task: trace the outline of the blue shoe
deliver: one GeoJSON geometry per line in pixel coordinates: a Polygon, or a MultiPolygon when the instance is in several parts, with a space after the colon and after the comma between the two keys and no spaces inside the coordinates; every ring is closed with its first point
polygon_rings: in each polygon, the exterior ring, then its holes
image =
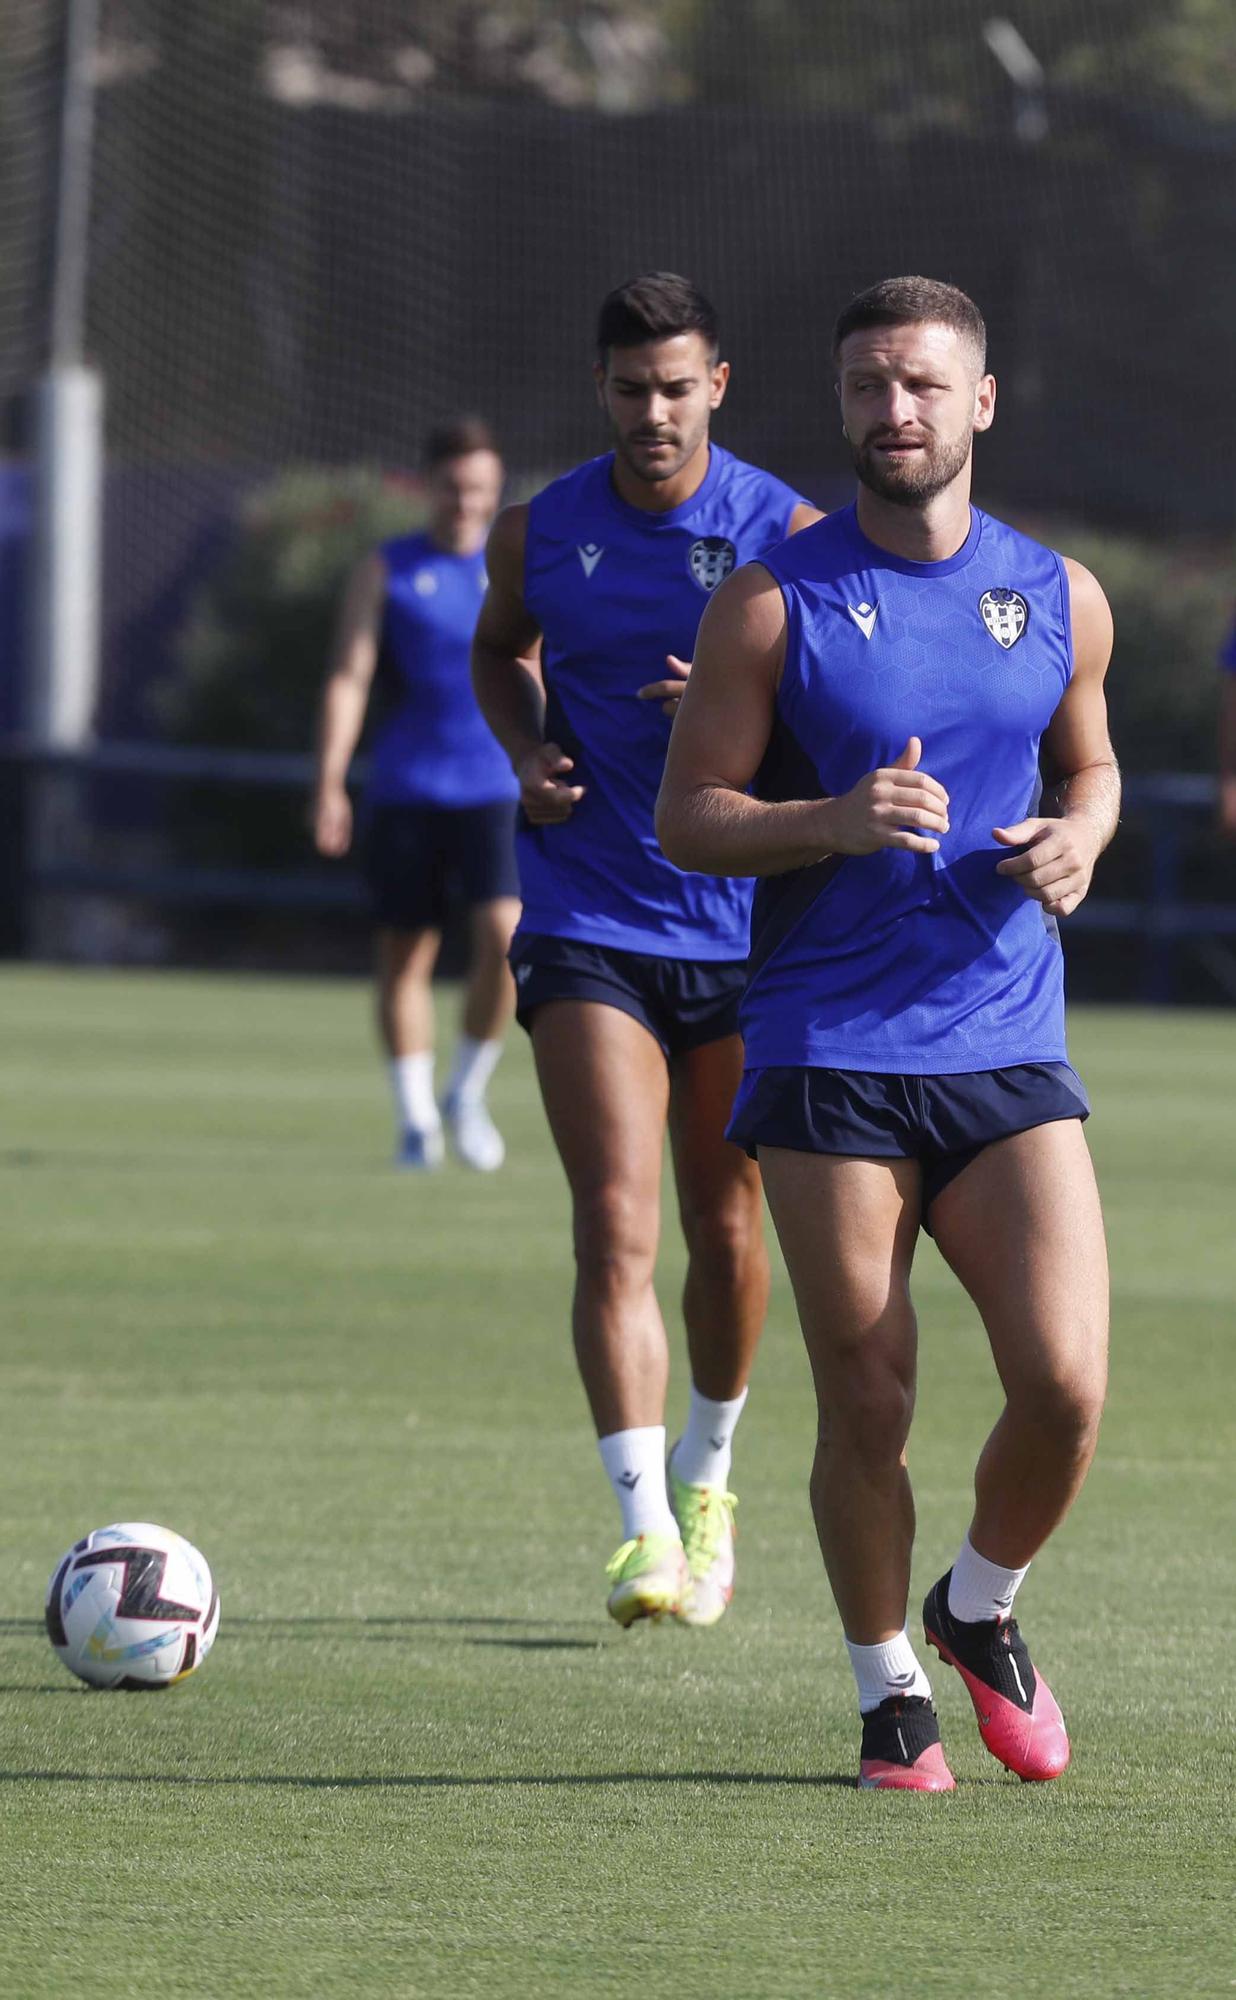
{"type": "Polygon", "coordinates": [[[419,1128],[410,1127],[405,1129],[396,1152],[394,1164],[398,1170],[416,1172],[430,1172],[442,1167],[444,1156],[444,1142],[441,1127],[419,1128]]]}

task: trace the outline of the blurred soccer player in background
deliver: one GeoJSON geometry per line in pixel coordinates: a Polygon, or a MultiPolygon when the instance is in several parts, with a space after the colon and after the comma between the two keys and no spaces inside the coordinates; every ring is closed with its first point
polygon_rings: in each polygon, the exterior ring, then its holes
{"type": "Polygon", "coordinates": [[[1078,907],[1116,823],[1120,790],[1102,690],[1113,637],[1108,603],[1090,573],[970,506],[972,443],[995,414],[982,317],[964,293],[925,279],[894,279],[858,296],[840,316],[834,346],[843,422],[859,478],[857,502],[736,575],[708,609],[669,755],[658,821],[667,852],[683,866],[760,875],[742,1023],[747,1065],[730,1132],[758,1157],[813,1366],[820,1417],[811,1492],[819,1540],[851,1655],[862,1716],[861,1785],[951,1790],[929,1683],[905,1629],[915,1512],[904,1455],[914,1401],[916,1325],[908,1284],[919,1227],[927,1227],[983,1317],[1006,1402],[977,1464],[975,1513],[954,1565],[926,1597],[925,1636],[967,1684],[987,1749],[1024,1779],[1057,1777],[1070,1756],[1063,1719],[1010,1614],[1028,1564],[1071,1506],[1093,1455],[1105,1387],[1108,1283],[1102,1217],[1082,1125],[1089,1105],[1065,1052],[1062,958],[1055,920],[1078,907]],[[1040,814],[1039,743],[1055,782],[1057,817],[1040,814]]]}
{"type": "Polygon", "coordinates": [[[701,611],[728,571],[819,514],[781,482],[710,443],[709,426],[729,381],[712,306],[687,279],[657,272],[622,285],[601,306],[595,379],[614,447],[498,517],[489,545],[489,588],[473,651],[478,699],[520,778],[522,813],[518,843],[524,910],[512,950],[519,1018],[531,1033],[542,1096],[572,1194],[576,1266],[574,1348],[622,1522],[623,1542],[608,1567],[608,1611],[622,1624],[667,1612],[702,1625],[721,1617],[733,1588],[733,1501],[728,1489],[732,1442],[765,1312],[768,1280],[756,1170],[722,1134],[742,1066],[736,1014],[749,938],[750,885],[682,873],[662,856],[652,825],[657,786],[701,611]],[[667,1126],[689,1262],[683,1304],[692,1377],[688,1422],[665,1467],[668,1342],[654,1287],[663,1145],[667,1126]],[[521,659],[541,638],[543,682],[521,659]]]}
{"type": "Polygon", "coordinates": [[[313,823],[317,847],[324,856],[343,856],[353,841],[353,811],[345,782],[381,659],[396,684],[396,702],[374,737],[364,815],[364,857],[374,902],[379,1031],[389,1059],[398,1123],[397,1163],[411,1169],[434,1169],[444,1158],[443,1117],[462,1162],[484,1172],[501,1166],[505,1147],[486,1107],[485,1094],[513,1007],[513,987],[505,957],[519,908],[512,825],[518,789],[509,765],[477,709],[469,672],[470,645],[485,587],[484,544],[502,493],[503,467],[491,432],[475,417],[448,422],[429,435],[424,454],[429,513],[426,531],[391,540],[360,562],[348,582],[321,708],[313,823]],[[434,1088],[434,1021],[431,984],[445,916],[454,895],[468,904],[471,924],[471,962],[454,1062],[439,1111],[434,1088]]]}

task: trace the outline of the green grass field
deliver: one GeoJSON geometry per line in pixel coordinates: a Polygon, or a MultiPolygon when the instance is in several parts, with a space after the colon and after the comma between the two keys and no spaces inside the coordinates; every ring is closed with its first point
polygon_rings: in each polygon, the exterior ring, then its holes
{"type": "MultiPolygon", "coordinates": [[[[1075,1763],[1056,1787],[1020,1787],[982,1752],[961,1684],[940,1668],[934,1684],[958,1791],[947,1799],[857,1793],[853,1692],[804,1497],[814,1418],[808,1376],[782,1273],[739,1447],[740,1592],[718,1630],[616,1629],[604,1618],[602,1566],[618,1537],[568,1350],[568,1209],[519,1037],[493,1092],[512,1158],[496,1178],[403,1179],[389,1171],[385,1093],[368,1044],[367,996],[359,985],[7,970],[0,979],[0,1248],[4,1270],[0,1559],[0,1994],[25,1995],[671,1995],[690,2000],[780,2000],[780,1996],[1228,1994],[1232,1993],[1233,1252],[1236,1187],[1236,1018],[1078,1011],[1073,1054],[1089,1083],[1115,1275],[1114,1380],[1100,1455],[1076,1513],[1031,1574],[1018,1609],[1071,1720],[1075,1763]],[[200,1543],[223,1590],[222,1635],[202,1675],[162,1696],[95,1695],[78,1688],[48,1650],[40,1615],[47,1571],[76,1535],[115,1517],[162,1520],[200,1543]]],[[[912,1459],[920,1510],[916,1592],[946,1567],[966,1522],[971,1464],[998,1400],[975,1315],[925,1243],[917,1272],[923,1363],[912,1459]]],[[[662,1287],[677,1346],[670,1423],[686,1401],[676,1304],[682,1255],[669,1230],[662,1287]]]]}

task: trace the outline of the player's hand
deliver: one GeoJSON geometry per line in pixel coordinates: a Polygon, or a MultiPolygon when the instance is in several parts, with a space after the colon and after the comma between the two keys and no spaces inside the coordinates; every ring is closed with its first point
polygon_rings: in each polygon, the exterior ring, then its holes
{"type": "Polygon", "coordinates": [[[870,773],[848,792],[828,801],[827,852],[861,856],[889,847],[930,854],[939,850],[939,836],[949,831],[948,794],[936,779],[918,768],[922,752],[921,740],[912,736],[893,764],[870,773]]]}
{"type": "Polygon", "coordinates": [[[521,804],[529,822],[535,825],[559,823],[569,818],[575,806],[584,794],[584,787],[566,783],[566,775],[574,768],[572,759],[555,743],[547,742],[539,745],[520,760],[515,768],[521,791],[521,804]]]}
{"type": "Polygon", "coordinates": [[[638,690],[638,698],[645,701],[659,701],[665,714],[672,719],[676,713],[691,669],[691,664],[672,655],[667,655],[667,664],[670,670],[670,678],[648,684],[638,690]]]}
{"type": "Polygon", "coordinates": [[[1236,840],[1236,775],[1221,774],[1219,781],[1217,816],[1217,825],[1219,833],[1226,839],[1236,840]]]}
{"type": "Polygon", "coordinates": [[[1021,852],[998,863],[996,873],[1010,878],[1051,916],[1066,916],[1074,910],[1087,894],[1097,855],[1089,832],[1083,820],[1031,818],[1007,828],[993,827],[993,835],[1002,845],[1021,848],[1021,852]]]}
{"type": "Polygon", "coordinates": [[[313,803],[311,818],[312,833],[318,852],[326,858],[339,858],[347,853],[351,844],[353,828],[353,810],[350,798],[342,786],[316,793],[313,803]]]}

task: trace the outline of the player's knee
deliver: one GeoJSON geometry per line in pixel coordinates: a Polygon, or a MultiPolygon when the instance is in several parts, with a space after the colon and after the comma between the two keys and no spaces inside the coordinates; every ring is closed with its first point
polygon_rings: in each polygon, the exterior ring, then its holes
{"type": "Polygon", "coordinates": [[[1020,1414],[1059,1444],[1069,1445],[1074,1451],[1082,1452],[1092,1445],[1097,1433],[1104,1403],[1106,1383],[1105,1369],[1097,1367],[1085,1370],[1046,1370],[1023,1387],[1020,1394],[1020,1414]]]}
{"type": "Polygon", "coordinates": [[[912,1377],[885,1359],[863,1356],[836,1374],[821,1405],[820,1442],[825,1451],[839,1447],[873,1469],[893,1465],[900,1460],[908,1436],[914,1407],[914,1385],[912,1377]]]}
{"type": "Polygon", "coordinates": [[[738,1285],[765,1254],[759,1205],[743,1199],[734,1199],[708,1208],[682,1209],[681,1219],[689,1256],[693,1263],[703,1265],[714,1283],[738,1285]]]}
{"type": "Polygon", "coordinates": [[[648,1203],[618,1183],[606,1182],[576,1193],[574,1204],[574,1244],[576,1261],[581,1277],[606,1290],[620,1291],[647,1282],[655,1261],[659,1219],[648,1203]]]}

